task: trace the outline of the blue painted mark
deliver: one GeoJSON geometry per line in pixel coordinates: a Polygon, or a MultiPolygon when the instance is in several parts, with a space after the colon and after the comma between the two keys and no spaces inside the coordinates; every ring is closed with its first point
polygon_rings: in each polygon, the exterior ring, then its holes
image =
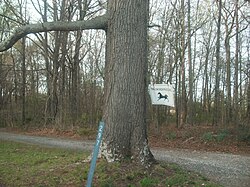
{"type": "Polygon", "coordinates": [[[97,135],[96,142],[94,147],[93,156],[91,162],[90,169],[88,175],[87,183],[87,187],[91,187],[92,182],[94,174],[94,172],[95,168],[98,155],[101,141],[104,128],[104,122],[101,121],[99,124],[98,134],[97,135]]]}

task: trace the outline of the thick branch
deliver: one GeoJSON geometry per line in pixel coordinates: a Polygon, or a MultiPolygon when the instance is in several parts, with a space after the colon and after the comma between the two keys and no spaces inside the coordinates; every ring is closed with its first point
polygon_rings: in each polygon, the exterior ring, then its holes
{"type": "Polygon", "coordinates": [[[36,33],[50,31],[73,31],[78,30],[97,29],[101,29],[105,30],[107,26],[107,15],[102,15],[104,16],[99,16],[90,20],[84,21],[85,20],[80,21],[68,22],[56,21],[58,22],[50,22],[35,24],[31,24],[19,27],[11,34],[9,38],[8,38],[4,41],[0,43],[0,52],[6,51],[7,50],[13,46],[18,40],[27,35],[31,33],[36,33]]]}

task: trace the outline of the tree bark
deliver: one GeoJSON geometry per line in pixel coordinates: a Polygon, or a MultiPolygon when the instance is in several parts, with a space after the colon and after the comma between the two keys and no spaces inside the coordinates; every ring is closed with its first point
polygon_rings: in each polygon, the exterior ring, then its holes
{"type": "MultiPolygon", "coordinates": [[[[247,52],[248,50],[247,56],[247,60],[248,62],[246,66],[248,68],[246,73],[248,81],[247,86],[247,105],[246,116],[246,120],[250,127],[250,39],[248,38],[247,42],[248,40],[247,52]]],[[[249,32],[250,34],[250,31],[249,32]]]]}
{"type": "Polygon", "coordinates": [[[229,124],[232,120],[232,109],[231,104],[232,106],[231,97],[231,48],[230,43],[231,35],[233,27],[235,24],[235,18],[236,10],[234,15],[232,15],[232,11],[227,10],[224,6],[225,16],[222,15],[223,19],[224,17],[225,27],[225,36],[224,43],[226,55],[226,96],[227,94],[226,103],[226,110],[225,112],[221,111],[226,114],[225,117],[225,124],[229,124]]]}
{"type": "Polygon", "coordinates": [[[21,53],[22,57],[22,124],[23,128],[25,126],[26,116],[26,104],[25,106],[26,100],[26,96],[25,98],[26,94],[26,66],[25,62],[26,60],[25,47],[26,49],[25,44],[25,36],[22,40],[22,55],[21,53]]]}
{"type": "Polygon", "coordinates": [[[239,26],[238,9],[238,0],[237,0],[235,6],[236,6],[235,9],[236,23],[236,27],[235,44],[236,42],[235,51],[235,68],[234,85],[234,122],[237,127],[239,123],[239,107],[238,100],[239,94],[238,90],[239,86],[238,83],[239,85],[238,71],[239,73],[239,26]]]}
{"type": "Polygon", "coordinates": [[[191,38],[191,5],[190,0],[188,0],[188,42],[188,57],[189,71],[188,69],[189,75],[189,92],[188,109],[188,123],[192,125],[193,125],[194,112],[193,99],[193,88],[194,82],[193,84],[194,79],[193,72],[192,55],[191,38]]]}
{"type": "Polygon", "coordinates": [[[102,155],[107,158],[108,161],[113,161],[125,158],[130,158],[139,161],[142,165],[149,166],[154,159],[148,145],[146,127],[146,84],[147,62],[147,41],[148,9],[149,2],[144,0],[130,0],[122,1],[110,0],[108,3],[109,18],[108,22],[106,52],[105,83],[104,120],[106,124],[106,128],[103,136],[102,149],[102,155]]]}
{"type": "Polygon", "coordinates": [[[220,106],[219,101],[219,90],[220,76],[219,72],[220,64],[220,45],[221,27],[221,18],[222,0],[219,0],[218,5],[218,10],[219,12],[217,26],[217,30],[216,37],[217,35],[216,48],[216,59],[215,76],[215,91],[214,108],[213,125],[218,125],[220,116],[220,112],[219,107],[220,106]]]}
{"type": "Polygon", "coordinates": [[[246,119],[247,123],[250,124],[250,78],[248,78],[249,80],[248,79],[247,93],[247,104],[246,119]]]}
{"type": "Polygon", "coordinates": [[[227,92],[226,105],[226,122],[227,124],[231,122],[231,118],[232,114],[231,109],[231,65],[230,48],[230,44],[228,31],[228,27],[226,24],[226,33],[227,33],[225,41],[226,57],[226,88],[227,92]]]}
{"type": "Polygon", "coordinates": [[[179,128],[181,128],[185,125],[187,116],[187,104],[186,87],[185,83],[186,75],[185,57],[186,47],[186,41],[185,34],[186,36],[185,26],[186,28],[185,19],[185,4],[184,0],[182,0],[181,3],[181,42],[180,40],[181,45],[180,62],[180,88],[178,89],[181,89],[180,108],[180,116],[179,124],[180,122],[179,128]]]}
{"type": "Polygon", "coordinates": [[[1,111],[4,106],[2,105],[4,104],[3,100],[4,96],[3,98],[3,90],[4,92],[3,88],[4,82],[3,72],[4,74],[3,67],[3,56],[4,55],[0,54],[0,109],[1,111]]]}
{"type": "MultiPolygon", "coordinates": [[[[94,18],[88,21],[64,22],[58,21],[27,25],[19,28],[14,32],[12,36],[0,44],[0,51],[6,50],[12,46],[21,38],[29,33],[33,33],[51,31],[68,31],[90,29],[101,29],[106,30],[107,38],[105,76],[104,114],[103,118],[106,125],[102,146],[102,154],[110,161],[114,161],[120,159],[129,157],[135,161],[139,161],[142,165],[147,166],[154,162],[154,158],[148,146],[146,122],[146,116],[147,60],[147,33],[149,9],[149,1],[141,0],[132,0],[122,1],[110,0],[108,3],[108,14],[94,18]]],[[[52,96],[56,89],[53,85],[56,84],[57,77],[54,75],[51,80],[52,88],[51,92],[52,96]]],[[[58,59],[56,50],[52,60],[58,59]]],[[[54,66],[53,69],[54,72],[58,70],[58,66],[54,66]]]]}
{"type": "MultiPolygon", "coordinates": [[[[44,32],[44,41],[43,39],[42,43],[44,50],[44,57],[46,69],[46,83],[47,91],[48,101],[46,103],[45,116],[45,120],[44,124],[46,125],[48,121],[48,117],[49,118],[51,113],[50,109],[51,97],[50,99],[51,91],[51,65],[49,60],[48,39],[48,33],[46,32],[44,32]]],[[[44,3],[44,7],[43,22],[47,23],[47,8],[48,10],[47,0],[45,0],[44,3]]]]}
{"type": "Polygon", "coordinates": [[[80,61],[79,57],[80,53],[81,41],[82,34],[81,31],[77,31],[76,34],[76,35],[75,54],[74,54],[72,66],[72,87],[71,104],[71,116],[73,125],[75,124],[76,120],[78,117],[78,112],[79,92],[79,87],[80,87],[78,83],[79,83],[79,65],[80,61]]]}

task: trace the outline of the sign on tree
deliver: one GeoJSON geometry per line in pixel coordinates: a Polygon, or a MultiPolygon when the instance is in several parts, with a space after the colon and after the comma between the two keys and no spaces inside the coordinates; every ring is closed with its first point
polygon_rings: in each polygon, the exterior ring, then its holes
{"type": "Polygon", "coordinates": [[[151,99],[151,101],[153,105],[165,105],[174,107],[174,91],[172,85],[166,84],[150,84],[148,88],[151,99]]]}

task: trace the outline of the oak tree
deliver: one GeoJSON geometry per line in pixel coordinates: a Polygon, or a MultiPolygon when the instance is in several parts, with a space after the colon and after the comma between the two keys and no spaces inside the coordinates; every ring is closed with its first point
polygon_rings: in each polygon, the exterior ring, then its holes
{"type": "Polygon", "coordinates": [[[71,22],[58,21],[24,25],[16,29],[12,35],[0,44],[0,51],[4,51],[12,47],[18,40],[31,33],[54,31],[70,31],[92,29],[103,29],[106,33],[106,46],[105,91],[103,115],[103,119],[106,124],[106,128],[104,132],[102,147],[102,154],[110,161],[118,160],[129,157],[141,163],[147,167],[155,160],[148,146],[146,126],[146,83],[147,61],[147,30],[148,24],[149,4],[149,0],[109,0],[107,6],[107,14],[89,20],[82,20],[71,22]]]}

